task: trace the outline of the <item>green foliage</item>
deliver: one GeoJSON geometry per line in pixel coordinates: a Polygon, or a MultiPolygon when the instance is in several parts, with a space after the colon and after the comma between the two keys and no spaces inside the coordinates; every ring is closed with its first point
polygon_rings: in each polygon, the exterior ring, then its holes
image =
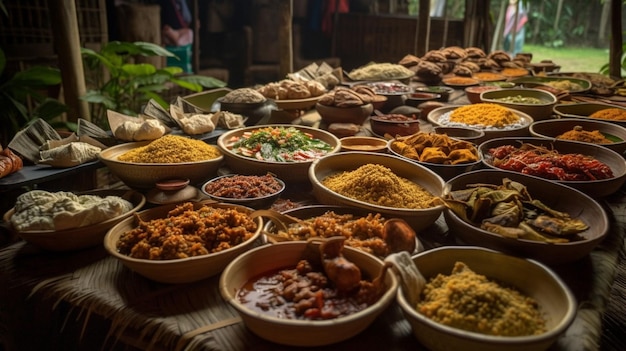
{"type": "Polygon", "coordinates": [[[167,109],[169,104],[161,97],[160,93],[166,91],[173,84],[198,93],[204,88],[213,88],[224,87],[226,83],[211,77],[195,75],[182,75],[183,70],[178,67],[166,67],[159,69],[152,64],[142,63],[133,63],[134,56],[143,56],[176,57],[171,52],[156,44],[144,42],[124,42],[114,41],[108,43],[98,52],[83,47],[82,52],[86,69],[92,73],[88,85],[94,87],[85,94],[82,99],[92,104],[92,120],[103,127],[106,123],[106,110],[110,109],[128,115],[137,115],[143,105],[152,98],[167,109]]]}
{"type": "Polygon", "coordinates": [[[2,114],[0,114],[0,122],[2,126],[0,137],[0,143],[4,146],[12,139],[17,132],[39,118],[44,120],[54,127],[75,128],[75,126],[62,121],[53,121],[59,116],[68,110],[66,105],[57,100],[47,96],[47,88],[61,84],[61,75],[58,69],[49,67],[35,66],[19,72],[9,78],[5,72],[7,62],[4,51],[0,48],[0,106],[2,106],[2,114]]]}
{"type": "MultiPolygon", "coordinates": [[[[620,68],[621,66],[621,76],[624,77],[626,76],[626,43],[623,43],[622,48],[622,52],[621,63],[620,68]]],[[[600,72],[600,73],[608,75],[610,74],[610,69],[608,61],[606,64],[601,67],[600,72]]],[[[626,36],[626,33],[622,34],[626,36]]]]}

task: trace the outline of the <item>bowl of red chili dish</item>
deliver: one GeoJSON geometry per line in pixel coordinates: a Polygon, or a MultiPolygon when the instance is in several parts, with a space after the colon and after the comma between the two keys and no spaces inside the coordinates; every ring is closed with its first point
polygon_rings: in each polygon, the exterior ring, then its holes
{"type": "Polygon", "coordinates": [[[278,125],[250,126],[229,131],[221,135],[217,141],[217,146],[223,154],[226,165],[232,173],[247,175],[263,175],[269,172],[286,182],[292,182],[299,183],[308,181],[308,169],[312,162],[321,157],[339,152],[341,148],[341,142],[337,137],[327,131],[310,127],[294,125],[278,125]]]}
{"type": "Polygon", "coordinates": [[[220,278],[220,290],[222,297],[236,309],[246,326],[254,333],[260,337],[279,344],[294,346],[319,346],[332,344],[351,338],[366,329],[393,301],[398,287],[397,279],[389,270],[385,273],[381,292],[374,298],[358,304],[358,300],[364,286],[378,276],[383,268],[383,262],[374,256],[353,248],[345,246],[341,251],[342,258],[357,266],[361,273],[361,285],[338,294],[341,285],[334,283],[313,259],[319,254],[319,245],[314,242],[310,248],[312,255],[306,255],[307,241],[294,241],[261,246],[237,257],[225,269],[220,278]],[[308,297],[295,304],[290,294],[296,293],[308,297]],[[292,277],[291,282],[297,281],[297,288],[281,278],[286,276],[292,277]],[[309,268],[301,262],[303,258],[311,264],[309,268]],[[317,283],[312,285],[309,277],[317,283]],[[272,300],[285,303],[271,303],[272,300]]]}
{"type": "Polygon", "coordinates": [[[202,193],[214,200],[225,203],[232,203],[241,205],[256,209],[260,209],[269,208],[285,189],[285,183],[269,173],[263,176],[253,175],[247,175],[231,174],[220,176],[210,180],[204,184],[201,189],[202,193]]]}

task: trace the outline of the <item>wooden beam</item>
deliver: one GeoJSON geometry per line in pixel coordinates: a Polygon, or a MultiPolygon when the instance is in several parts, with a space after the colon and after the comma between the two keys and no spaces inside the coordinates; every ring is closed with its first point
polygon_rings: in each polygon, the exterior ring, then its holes
{"type": "Polygon", "coordinates": [[[289,73],[293,72],[293,41],[292,36],[293,0],[277,0],[279,8],[279,37],[280,59],[280,73],[282,79],[289,73]]]}
{"type": "Polygon", "coordinates": [[[48,4],[50,11],[51,24],[54,35],[58,58],[60,71],[61,71],[65,102],[69,109],[68,116],[68,120],[76,122],[79,117],[90,120],[89,110],[87,102],[80,99],[86,92],[86,87],[82,56],[80,52],[81,46],[79,36],[79,29],[75,1],[73,0],[49,0],[48,4]]]}
{"type": "Polygon", "coordinates": [[[416,37],[416,51],[415,55],[420,57],[424,55],[429,49],[428,45],[430,41],[430,0],[419,0],[419,6],[418,23],[416,37]]]}

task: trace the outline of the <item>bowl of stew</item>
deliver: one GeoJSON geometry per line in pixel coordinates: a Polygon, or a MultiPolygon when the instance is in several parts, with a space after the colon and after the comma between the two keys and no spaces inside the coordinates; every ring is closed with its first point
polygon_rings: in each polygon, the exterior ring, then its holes
{"type": "Polygon", "coordinates": [[[248,175],[230,174],[217,177],[210,180],[203,184],[200,190],[204,194],[210,198],[219,202],[237,204],[256,209],[269,208],[285,189],[285,183],[270,173],[264,175],[248,175]]]}
{"type": "MultiPolygon", "coordinates": [[[[316,290],[302,275],[307,272],[320,282],[328,275],[316,260],[321,251],[321,244],[301,241],[289,241],[257,247],[235,258],[225,269],[220,278],[219,286],[222,297],[238,312],[248,329],[261,338],[283,345],[312,347],[333,344],[350,338],[360,333],[372,323],[394,300],[398,285],[396,277],[388,271],[382,280],[382,289],[376,298],[359,303],[354,303],[358,298],[356,292],[362,290],[361,286],[348,293],[342,293],[342,299],[335,295],[341,286],[336,284],[330,279],[325,283],[319,283],[320,290],[316,290]],[[313,300],[300,303],[296,306],[291,295],[294,291],[313,300]],[[309,303],[317,299],[324,302],[324,307],[320,309],[309,303]],[[284,304],[271,304],[264,298],[284,300],[284,304]],[[281,284],[282,276],[290,276],[292,284],[281,284]],[[304,257],[311,266],[300,265],[300,270],[295,268],[304,257]]],[[[379,275],[383,268],[383,262],[374,256],[353,248],[344,246],[340,253],[342,257],[358,267],[363,282],[370,282],[379,275]]]]}

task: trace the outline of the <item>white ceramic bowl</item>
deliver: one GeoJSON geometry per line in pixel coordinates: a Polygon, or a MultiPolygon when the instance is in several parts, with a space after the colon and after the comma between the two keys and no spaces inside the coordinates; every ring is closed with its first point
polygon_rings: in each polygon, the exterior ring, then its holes
{"type": "Polygon", "coordinates": [[[226,132],[219,137],[217,141],[217,145],[224,155],[225,163],[232,173],[251,175],[249,174],[263,175],[269,172],[288,183],[292,182],[299,183],[308,182],[308,169],[313,161],[297,162],[276,162],[260,160],[253,157],[248,157],[232,152],[232,142],[246,133],[251,132],[260,128],[289,127],[293,127],[304,133],[309,133],[312,137],[323,141],[329,144],[332,148],[328,154],[338,153],[341,148],[341,142],[337,137],[326,131],[319,129],[310,127],[294,125],[288,125],[275,125],[255,126],[240,128],[226,132]]]}
{"type": "Polygon", "coordinates": [[[563,281],[547,267],[535,261],[518,258],[494,251],[475,247],[442,247],[426,251],[413,257],[413,260],[426,279],[442,274],[450,275],[455,262],[460,261],[466,263],[470,269],[489,278],[511,286],[536,300],[547,318],[547,332],[537,335],[517,337],[499,337],[465,331],[440,324],[417,312],[413,302],[409,302],[402,288],[398,290],[397,301],[405,317],[411,325],[414,335],[420,343],[430,350],[437,351],[461,350],[468,351],[539,351],[548,349],[574,320],[577,308],[574,296],[563,281]]]}
{"type": "Polygon", "coordinates": [[[348,206],[364,209],[384,214],[388,217],[397,217],[405,219],[416,231],[422,230],[436,221],[443,210],[443,204],[424,209],[415,209],[381,206],[358,200],[339,194],[327,188],[321,183],[326,177],[344,171],[352,171],[366,164],[379,164],[392,170],[396,175],[408,179],[421,186],[435,196],[442,195],[444,180],[434,172],[426,167],[396,156],[379,153],[355,152],[347,152],[326,156],[313,162],[309,170],[309,178],[312,185],[312,193],[321,204],[348,206]]]}
{"type": "MultiPolygon", "coordinates": [[[[104,246],[108,253],[117,259],[125,266],[136,273],[154,281],[173,284],[195,282],[219,274],[234,258],[253,247],[262,232],[263,222],[261,218],[254,218],[257,226],[253,236],[246,241],[230,248],[216,253],[171,260],[154,260],[133,258],[117,251],[117,244],[122,234],[136,227],[136,218],[131,217],[124,220],[109,230],[104,239],[104,246]]],[[[143,221],[167,217],[168,212],[175,208],[177,204],[172,204],[153,208],[137,213],[143,221]]],[[[236,208],[249,214],[253,209],[233,204],[209,204],[207,206],[225,208],[236,208]]],[[[202,207],[202,203],[194,203],[194,208],[202,207]]]]}
{"type": "MultiPolygon", "coordinates": [[[[272,272],[282,268],[294,267],[301,258],[307,242],[295,241],[297,242],[285,242],[257,247],[235,258],[224,270],[220,278],[220,291],[223,298],[239,313],[245,324],[252,332],[263,338],[276,343],[293,346],[319,346],[333,344],[355,336],[369,326],[394,300],[397,290],[398,283],[394,274],[387,274],[385,278],[385,292],[377,302],[361,311],[347,316],[329,320],[297,320],[278,318],[251,310],[239,302],[236,296],[237,292],[250,280],[263,274],[272,272]]],[[[369,277],[377,277],[382,268],[384,262],[371,255],[349,247],[344,247],[343,254],[347,259],[353,262],[369,277]]]]}

